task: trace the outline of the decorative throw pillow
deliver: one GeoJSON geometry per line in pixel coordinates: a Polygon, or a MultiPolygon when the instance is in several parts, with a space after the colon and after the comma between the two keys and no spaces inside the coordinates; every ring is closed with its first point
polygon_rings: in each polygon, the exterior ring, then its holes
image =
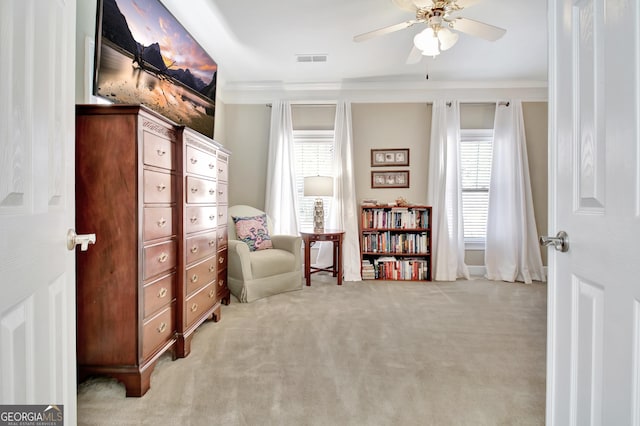
{"type": "Polygon", "coordinates": [[[261,215],[250,217],[232,217],[235,225],[236,232],[238,239],[248,244],[250,251],[262,250],[272,248],[272,242],[268,231],[266,214],[261,214],[261,215]]]}

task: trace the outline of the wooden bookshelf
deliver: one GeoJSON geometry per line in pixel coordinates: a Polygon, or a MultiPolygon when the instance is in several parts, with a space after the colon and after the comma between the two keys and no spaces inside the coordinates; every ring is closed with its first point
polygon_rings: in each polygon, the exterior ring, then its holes
{"type": "Polygon", "coordinates": [[[360,237],[361,269],[362,279],[424,281],[431,281],[431,207],[419,205],[403,207],[380,205],[362,205],[360,209],[360,237]]]}

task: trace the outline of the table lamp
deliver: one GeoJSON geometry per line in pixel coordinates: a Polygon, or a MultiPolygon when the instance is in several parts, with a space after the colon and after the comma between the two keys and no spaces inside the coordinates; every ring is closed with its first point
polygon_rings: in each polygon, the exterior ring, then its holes
{"type": "Polygon", "coordinates": [[[316,198],[314,206],[314,231],[319,232],[324,231],[324,214],[323,199],[320,197],[327,196],[333,196],[333,178],[329,176],[309,176],[304,178],[304,196],[315,196],[316,198]]]}

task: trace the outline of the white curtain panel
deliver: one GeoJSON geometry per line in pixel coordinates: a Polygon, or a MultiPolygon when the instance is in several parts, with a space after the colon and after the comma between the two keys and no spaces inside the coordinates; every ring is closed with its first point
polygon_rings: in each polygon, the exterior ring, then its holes
{"type": "MultiPolygon", "coordinates": [[[[341,101],[336,104],[334,155],[334,166],[333,170],[334,182],[334,197],[329,216],[328,229],[341,229],[345,231],[342,247],[343,275],[345,281],[361,281],[360,264],[360,256],[358,222],[359,212],[356,197],[354,172],[351,103],[347,101],[341,101]]],[[[316,265],[332,265],[332,243],[322,243],[320,247],[316,265]]]]}
{"type": "Polygon", "coordinates": [[[458,278],[470,278],[467,266],[464,262],[465,251],[462,209],[462,197],[460,167],[459,140],[460,128],[459,104],[456,100],[446,104],[442,99],[433,102],[432,111],[432,123],[429,168],[429,176],[427,200],[432,207],[432,279],[439,281],[454,281],[458,278]]]}
{"type": "Polygon", "coordinates": [[[272,105],[270,134],[268,152],[268,165],[266,185],[265,211],[273,221],[275,234],[288,235],[299,235],[297,217],[294,160],[293,131],[291,109],[290,103],[286,101],[274,101],[272,105]]]}
{"type": "Polygon", "coordinates": [[[488,279],[512,282],[519,281],[530,283],[534,280],[545,281],[545,276],[540,251],[534,214],[521,100],[509,101],[508,106],[498,103],[495,114],[492,171],[490,184],[485,259],[488,279]]]}

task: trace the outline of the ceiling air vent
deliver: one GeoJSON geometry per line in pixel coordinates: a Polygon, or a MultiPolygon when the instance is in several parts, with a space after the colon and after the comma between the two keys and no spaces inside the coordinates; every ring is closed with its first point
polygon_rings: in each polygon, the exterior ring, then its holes
{"type": "Polygon", "coordinates": [[[296,55],[296,62],[301,63],[322,62],[327,62],[327,55],[325,54],[300,54],[296,55]]]}

